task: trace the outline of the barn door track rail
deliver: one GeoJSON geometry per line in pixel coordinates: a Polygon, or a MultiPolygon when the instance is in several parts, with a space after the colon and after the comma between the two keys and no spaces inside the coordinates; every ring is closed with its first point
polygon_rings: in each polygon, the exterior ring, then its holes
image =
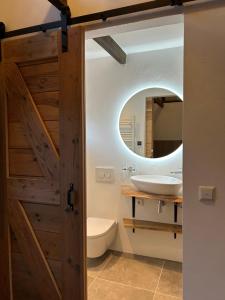
{"type": "Polygon", "coordinates": [[[69,25],[75,25],[87,23],[97,21],[106,21],[111,18],[147,11],[167,7],[174,7],[181,6],[186,3],[193,2],[198,2],[198,0],[154,0],[146,2],[114,9],[99,12],[76,17],[71,17],[71,13],[70,9],[65,0],[47,0],[52,4],[61,12],[61,20],[42,24],[32,26],[11,31],[5,31],[5,24],[2,22],[0,22],[0,40],[17,36],[39,32],[45,32],[48,30],[59,28],[62,27],[62,46],[63,52],[67,51],[68,47],[67,33],[67,29],[69,25]]]}

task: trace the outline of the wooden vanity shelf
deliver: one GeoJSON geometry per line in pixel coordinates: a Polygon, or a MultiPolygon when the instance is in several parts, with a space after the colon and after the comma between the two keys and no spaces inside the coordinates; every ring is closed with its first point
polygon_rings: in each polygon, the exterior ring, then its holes
{"type": "Polygon", "coordinates": [[[170,232],[178,234],[182,234],[182,225],[173,224],[161,223],[157,222],[147,221],[132,219],[124,218],[123,221],[124,225],[126,228],[139,229],[152,230],[157,231],[170,232]]]}
{"type": "Polygon", "coordinates": [[[136,228],[141,229],[145,229],[161,231],[173,232],[175,240],[177,233],[182,233],[182,225],[174,224],[169,224],[149,221],[135,220],[136,210],[136,198],[138,199],[150,201],[156,201],[173,204],[174,208],[174,223],[177,223],[178,219],[178,205],[183,204],[183,197],[181,196],[167,195],[163,195],[153,194],[142,192],[136,190],[131,186],[122,186],[121,192],[123,196],[132,198],[132,219],[124,219],[124,226],[128,228],[133,228],[134,233],[136,228]]]}
{"type": "Polygon", "coordinates": [[[183,197],[181,196],[165,195],[151,194],[143,192],[138,191],[133,188],[131,187],[133,186],[122,186],[122,195],[124,195],[126,197],[133,197],[144,200],[161,201],[167,202],[180,204],[183,203],[183,197]]]}

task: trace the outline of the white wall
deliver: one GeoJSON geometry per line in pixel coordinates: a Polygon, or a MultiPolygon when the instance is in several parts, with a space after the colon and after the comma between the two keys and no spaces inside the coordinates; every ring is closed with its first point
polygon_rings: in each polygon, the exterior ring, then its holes
{"type": "Polygon", "coordinates": [[[225,64],[224,60],[225,48],[224,30],[225,22],[225,1],[213,1],[214,6],[204,6],[199,10],[187,11],[185,15],[185,78],[184,85],[185,89],[184,102],[184,190],[185,201],[184,214],[184,300],[225,300],[225,237],[224,233],[225,225],[225,83],[225,64]],[[216,201],[211,204],[198,201],[198,185],[209,185],[216,186],[216,201]]]}
{"type": "Polygon", "coordinates": [[[0,2],[0,21],[5,23],[7,31],[20,28],[34,25],[46,22],[50,22],[55,20],[59,20],[59,14],[57,10],[46,0],[19,0],[21,1],[10,0],[4,1],[4,0],[0,2]]]}
{"type": "MultiPolygon", "coordinates": [[[[120,188],[123,181],[122,168],[126,165],[134,165],[137,169],[137,173],[148,174],[167,174],[182,167],[182,151],[179,151],[168,159],[158,160],[147,160],[133,154],[125,147],[121,141],[118,129],[119,121],[119,114],[125,102],[136,92],[149,87],[160,87],[170,89],[182,96],[183,84],[183,48],[174,48],[165,50],[155,51],[139,54],[129,55],[127,65],[120,65],[111,58],[105,58],[88,61],[86,73],[87,79],[86,83],[87,103],[87,165],[88,211],[89,216],[113,218],[119,220],[119,230],[116,241],[113,248],[119,250],[157,257],[175,260],[182,260],[182,238],[179,236],[177,240],[173,240],[173,233],[166,233],[150,231],[138,231],[134,234],[129,230],[124,229],[122,222],[123,217],[131,217],[131,201],[121,196],[120,188]],[[108,184],[96,183],[95,178],[95,166],[112,166],[115,168],[116,180],[114,184],[108,184]]],[[[157,205],[146,201],[144,207],[137,206],[137,218],[156,221],[169,222],[173,222],[173,207],[166,207],[163,214],[157,215],[157,205]]]]}
{"type": "Polygon", "coordinates": [[[145,131],[146,103],[146,99],[143,95],[143,93],[139,93],[136,97],[134,97],[129,101],[126,104],[123,109],[120,117],[120,121],[125,120],[135,120],[135,127],[134,142],[134,146],[133,150],[138,154],[144,156],[145,154],[145,131]],[[141,141],[143,145],[139,146],[137,145],[137,141],[141,141]]]}
{"type": "MultiPolygon", "coordinates": [[[[0,4],[0,21],[4,22],[7,26],[7,30],[11,30],[34,25],[39,24],[45,22],[50,22],[55,20],[59,20],[59,14],[57,10],[46,0],[21,0],[17,1],[13,0],[2,0],[0,4]]],[[[71,9],[72,16],[76,16],[100,11],[129,5],[139,3],[141,2],[138,0],[116,0],[118,1],[110,0],[67,0],[68,3],[71,9]]]]}

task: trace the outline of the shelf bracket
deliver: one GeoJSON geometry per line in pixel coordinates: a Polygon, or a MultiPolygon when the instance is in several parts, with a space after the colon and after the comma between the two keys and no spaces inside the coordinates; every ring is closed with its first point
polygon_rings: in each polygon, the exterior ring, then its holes
{"type": "Polygon", "coordinates": [[[171,0],[171,6],[182,6],[183,5],[183,1],[181,0],[171,0]]]}
{"type": "MultiPolygon", "coordinates": [[[[133,196],[132,199],[132,218],[135,219],[136,213],[136,197],[133,196]]],[[[133,226],[133,233],[135,233],[135,229],[133,226]]]]}
{"type": "MultiPolygon", "coordinates": [[[[177,223],[178,219],[178,204],[176,203],[174,203],[174,223],[177,223]]],[[[177,237],[177,233],[174,233],[174,239],[178,238],[177,237]]]]}

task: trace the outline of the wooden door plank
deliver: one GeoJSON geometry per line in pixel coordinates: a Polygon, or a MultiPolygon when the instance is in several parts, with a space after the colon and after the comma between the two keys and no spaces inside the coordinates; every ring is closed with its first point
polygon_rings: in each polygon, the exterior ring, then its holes
{"type": "Polygon", "coordinates": [[[37,106],[38,105],[47,105],[52,106],[58,108],[59,108],[59,100],[60,102],[59,95],[59,91],[53,91],[55,92],[51,92],[37,93],[33,94],[33,99],[37,106]]]}
{"type": "MultiPolygon", "coordinates": [[[[15,279],[18,280],[17,287],[18,285],[20,286],[24,283],[20,282],[24,276],[31,276],[30,272],[26,264],[26,261],[21,253],[12,253],[12,267],[14,271],[14,277],[16,273],[16,275],[15,279]],[[20,275],[21,277],[20,279],[19,277],[20,275]]],[[[61,285],[62,281],[61,272],[62,264],[61,262],[49,259],[48,258],[48,263],[58,284],[61,290],[61,285]]],[[[31,284],[32,278],[29,278],[29,284],[31,284]]],[[[34,284],[33,285],[32,289],[36,288],[34,284]]],[[[26,298],[20,298],[20,300],[22,299],[27,300],[26,298]]],[[[20,290],[22,290],[21,287],[20,288],[20,290]]],[[[25,288],[26,290],[28,289],[26,288],[25,288]]]]}
{"type": "Polygon", "coordinates": [[[60,150],[61,156],[60,165],[61,199],[63,208],[67,207],[67,192],[72,182],[74,186],[74,211],[64,212],[64,226],[63,230],[64,240],[63,277],[63,292],[64,300],[79,299],[86,299],[86,249],[85,245],[86,239],[86,215],[85,208],[86,204],[85,183],[85,116],[84,89],[84,32],[82,28],[78,27],[69,29],[69,51],[60,54],[59,59],[60,72],[61,94],[60,98],[64,100],[60,102],[60,150]]]}
{"type": "Polygon", "coordinates": [[[27,149],[31,148],[31,146],[27,138],[26,133],[23,126],[21,122],[9,122],[8,125],[8,147],[10,148],[14,148],[27,149]]]}
{"type": "Polygon", "coordinates": [[[9,229],[8,216],[7,191],[7,186],[6,182],[7,170],[6,163],[7,165],[6,141],[7,137],[6,112],[6,105],[5,92],[2,64],[0,64],[0,139],[1,143],[0,148],[0,250],[0,287],[1,295],[2,299],[6,300],[10,300],[12,296],[11,283],[12,277],[11,272],[10,249],[9,229]]]}
{"type": "Polygon", "coordinates": [[[34,177],[43,177],[43,174],[41,169],[37,161],[37,159],[32,150],[33,149],[9,149],[8,155],[9,157],[9,175],[12,176],[20,176],[29,177],[27,176],[34,177]]]}
{"type": "Polygon", "coordinates": [[[13,63],[7,65],[6,69],[7,89],[8,94],[11,94],[15,99],[20,109],[21,117],[21,121],[22,121],[28,137],[43,173],[48,179],[57,181],[59,176],[59,156],[55,146],[54,145],[43,121],[39,113],[28,89],[25,83],[17,66],[13,63]]]}
{"type": "Polygon", "coordinates": [[[48,105],[37,105],[37,108],[44,122],[45,121],[58,121],[59,119],[59,109],[56,107],[48,105]]]}
{"type": "Polygon", "coordinates": [[[61,294],[58,287],[54,277],[51,271],[44,254],[39,243],[26,214],[22,206],[19,201],[13,200],[9,200],[9,212],[10,224],[16,236],[21,250],[25,258],[36,284],[38,290],[42,299],[57,300],[61,299],[61,294]]]}
{"type": "Polygon", "coordinates": [[[58,75],[58,62],[57,58],[53,60],[46,60],[46,59],[39,61],[35,61],[35,64],[29,63],[25,65],[23,64],[19,64],[19,67],[22,74],[26,82],[31,78],[36,77],[34,78],[39,78],[43,76],[54,75],[52,76],[58,75]]]}
{"type": "Polygon", "coordinates": [[[18,39],[8,40],[4,41],[2,44],[4,62],[19,62],[23,63],[24,62],[50,58],[57,57],[58,53],[57,36],[57,32],[56,31],[52,32],[42,33],[18,39]]]}
{"type": "Polygon", "coordinates": [[[58,91],[59,87],[58,72],[58,64],[59,63],[55,62],[54,63],[38,64],[33,65],[24,67],[19,67],[22,75],[29,89],[31,94],[45,92],[53,92],[58,91]]]}
{"type": "Polygon", "coordinates": [[[27,78],[25,81],[29,90],[32,95],[35,93],[50,92],[54,92],[58,90],[59,83],[57,74],[53,74],[55,75],[46,75],[34,77],[27,78]]]}
{"type": "Polygon", "coordinates": [[[14,264],[13,267],[13,272],[12,276],[13,288],[13,300],[40,300],[40,296],[35,286],[35,284],[34,280],[29,271],[25,272],[21,272],[16,270],[14,264]]]}
{"type": "Polygon", "coordinates": [[[19,200],[26,202],[43,204],[60,205],[60,195],[59,186],[54,184],[55,183],[50,183],[43,179],[19,178],[8,178],[7,182],[8,190],[8,195],[9,199],[19,200]]]}
{"type": "Polygon", "coordinates": [[[38,300],[40,299],[40,295],[36,287],[34,279],[31,272],[29,270],[23,255],[20,253],[13,253],[11,254],[12,260],[12,267],[13,273],[12,271],[13,292],[13,300],[19,300],[23,299],[34,300],[38,300]]]}
{"type": "Polygon", "coordinates": [[[22,204],[25,210],[31,224],[34,229],[34,230],[51,232],[56,233],[62,233],[62,223],[63,225],[62,219],[61,208],[60,206],[56,206],[43,204],[29,203],[23,202],[22,204]]]}
{"type": "MultiPolygon", "coordinates": [[[[44,231],[42,230],[34,230],[35,234],[38,241],[41,247],[42,251],[46,258],[47,259],[51,259],[59,261],[61,261],[62,255],[63,246],[62,241],[62,235],[58,233],[44,231]]],[[[11,239],[12,245],[12,253],[21,253],[22,251],[18,239],[14,234],[11,239]]]]}
{"type": "MultiPolygon", "coordinates": [[[[44,93],[33,94],[33,99],[41,116],[42,117],[43,121],[54,121],[59,120],[59,92],[42,92],[44,93]]],[[[19,122],[20,118],[19,113],[17,109],[15,109],[15,99],[13,98],[9,98],[8,101],[8,118],[9,122],[19,122]]]]}
{"type": "MultiPolygon", "coordinates": [[[[10,122],[8,125],[8,144],[9,148],[23,149],[27,149],[31,148],[31,146],[27,137],[24,127],[21,122],[10,122]]],[[[53,142],[57,149],[58,147],[59,149],[59,122],[57,121],[45,121],[45,125],[53,142]]]]}

